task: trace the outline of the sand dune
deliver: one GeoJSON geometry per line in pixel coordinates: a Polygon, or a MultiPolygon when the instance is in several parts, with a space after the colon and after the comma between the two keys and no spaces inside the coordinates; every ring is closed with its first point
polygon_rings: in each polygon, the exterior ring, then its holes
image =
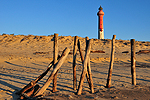
{"type": "MultiPolygon", "coordinates": [[[[84,81],[83,92],[81,96],[75,95],[75,91],[73,89],[73,75],[72,66],[73,58],[72,53],[70,53],[64,63],[61,67],[58,74],[58,87],[57,85],[58,93],[51,93],[52,87],[52,82],[48,89],[44,92],[45,98],[62,99],[85,99],[83,100],[92,99],[102,99],[100,100],[109,99],[127,99],[131,100],[138,99],[150,99],[150,53],[142,54],[136,54],[136,61],[137,82],[137,86],[131,86],[131,62],[130,58],[131,54],[130,45],[130,40],[116,40],[116,45],[114,67],[112,77],[112,88],[105,88],[107,77],[110,59],[111,41],[110,39],[101,40],[97,39],[92,39],[92,43],[91,50],[100,50],[106,53],[90,53],[91,64],[95,93],[91,94],[86,80],[84,81]]],[[[0,35],[0,49],[1,47],[0,54],[0,99],[3,100],[7,99],[10,100],[15,100],[19,97],[15,93],[22,88],[32,80],[33,80],[39,75],[46,69],[48,64],[53,60],[53,35],[49,36],[36,36],[30,35],[26,36],[22,35],[0,35]],[[44,52],[42,53],[35,53],[37,52],[44,52]]],[[[60,55],[62,53],[63,49],[68,47],[73,53],[74,37],[68,36],[59,36],[58,43],[58,50],[60,55]]],[[[136,41],[136,52],[139,52],[139,50],[150,50],[150,42],[136,41]]],[[[79,53],[78,51],[77,60],[77,80],[79,85],[80,76],[82,71],[82,65],[79,53]]],[[[85,47],[85,38],[79,37],[81,44],[81,48],[84,53],[85,47]]],[[[38,83],[41,87],[42,86],[50,74],[52,70],[51,70],[45,78],[38,83]]]]}

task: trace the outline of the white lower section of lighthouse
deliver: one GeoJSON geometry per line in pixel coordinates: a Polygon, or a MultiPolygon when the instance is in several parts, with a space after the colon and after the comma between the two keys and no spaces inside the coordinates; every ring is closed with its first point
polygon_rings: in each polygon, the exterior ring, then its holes
{"type": "Polygon", "coordinates": [[[101,29],[98,29],[98,39],[104,39],[104,30],[101,31],[101,29]]]}

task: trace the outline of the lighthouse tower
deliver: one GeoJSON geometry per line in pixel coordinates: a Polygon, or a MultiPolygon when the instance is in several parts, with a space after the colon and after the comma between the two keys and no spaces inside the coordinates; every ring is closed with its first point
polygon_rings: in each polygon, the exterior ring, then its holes
{"type": "Polygon", "coordinates": [[[100,5],[99,12],[97,14],[99,18],[98,21],[98,39],[104,39],[104,33],[103,24],[103,20],[104,12],[102,11],[103,9],[100,5]]]}

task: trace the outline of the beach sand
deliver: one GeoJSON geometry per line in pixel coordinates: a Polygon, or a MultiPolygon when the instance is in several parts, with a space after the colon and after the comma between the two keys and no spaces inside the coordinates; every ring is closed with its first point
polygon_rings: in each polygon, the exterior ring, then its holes
{"type": "MultiPolygon", "coordinates": [[[[106,52],[104,53],[91,53],[90,56],[91,67],[95,93],[91,93],[87,82],[85,77],[83,88],[82,95],[76,95],[77,90],[73,90],[73,67],[72,69],[73,63],[73,55],[70,53],[59,70],[57,77],[57,92],[52,94],[52,82],[43,95],[43,100],[45,100],[44,98],[51,99],[66,100],[66,99],[81,100],[79,99],[86,100],[94,99],[101,100],[114,99],[127,100],[125,99],[132,100],[149,100],[150,98],[150,53],[144,54],[136,54],[136,81],[138,85],[134,86],[130,83],[132,82],[131,75],[131,49],[130,40],[116,40],[115,47],[115,53],[114,57],[115,57],[113,70],[112,75],[112,83],[111,88],[105,88],[107,80],[110,60],[111,50],[111,39],[100,40],[96,39],[92,39],[91,50],[101,50],[106,52]],[[121,53],[125,51],[128,51],[128,53],[121,53]]],[[[36,36],[30,35],[26,36],[22,35],[0,35],[0,100],[16,100],[20,97],[14,93],[20,90],[31,81],[36,78],[46,70],[47,66],[53,59],[53,41],[54,43],[53,35],[49,36],[36,36]],[[40,53],[36,52],[42,52],[40,53]]],[[[58,50],[60,55],[67,46],[73,53],[74,37],[68,36],[58,36],[58,50]]],[[[79,53],[77,50],[78,55],[77,56],[77,62],[76,66],[77,74],[77,86],[79,83],[81,74],[83,66],[80,57],[79,53]]],[[[150,42],[136,41],[136,53],[140,50],[150,50],[150,42]]],[[[38,83],[41,87],[46,81],[52,71],[52,68],[47,75],[38,83]]],[[[84,38],[79,37],[81,44],[81,48],[84,53],[86,43],[84,38]]]]}

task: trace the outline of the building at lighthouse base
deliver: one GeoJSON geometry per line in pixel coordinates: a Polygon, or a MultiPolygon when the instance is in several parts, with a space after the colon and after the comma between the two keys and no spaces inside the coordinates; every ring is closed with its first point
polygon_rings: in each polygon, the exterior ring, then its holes
{"type": "Polygon", "coordinates": [[[104,29],[100,30],[102,29],[98,29],[98,39],[104,39],[104,29]]]}

